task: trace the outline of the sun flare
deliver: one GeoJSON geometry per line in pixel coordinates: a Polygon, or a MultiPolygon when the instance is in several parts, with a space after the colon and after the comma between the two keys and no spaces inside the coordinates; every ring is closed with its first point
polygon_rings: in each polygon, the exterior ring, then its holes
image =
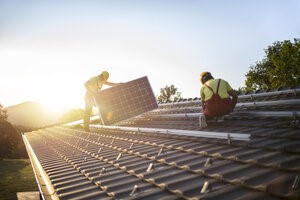
{"type": "Polygon", "coordinates": [[[39,93],[39,98],[38,102],[40,102],[45,108],[48,112],[55,114],[62,114],[72,109],[84,108],[84,96],[82,91],[74,91],[68,90],[65,88],[60,87],[57,85],[50,85],[48,86],[49,90],[44,90],[39,93]]]}
{"type": "Polygon", "coordinates": [[[43,106],[46,111],[51,114],[57,115],[61,115],[71,109],[72,108],[69,108],[65,106],[58,104],[48,104],[42,103],[43,106]]]}

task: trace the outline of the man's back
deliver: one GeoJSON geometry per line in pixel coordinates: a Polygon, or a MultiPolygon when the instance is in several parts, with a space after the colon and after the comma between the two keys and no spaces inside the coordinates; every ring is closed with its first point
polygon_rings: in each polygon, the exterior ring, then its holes
{"type": "Polygon", "coordinates": [[[201,98],[203,101],[207,101],[212,98],[213,94],[213,92],[205,85],[208,85],[216,94],[218,83],[219,80],[220,80],[220,83],[218,91],[219,96],[223,99],[229,98],[229,96],[228,92],[232,90],[232,89],[228,82],[222,79],[216,79],[210,79],[202,86],[200,94],[201,94],[201,98]]]}

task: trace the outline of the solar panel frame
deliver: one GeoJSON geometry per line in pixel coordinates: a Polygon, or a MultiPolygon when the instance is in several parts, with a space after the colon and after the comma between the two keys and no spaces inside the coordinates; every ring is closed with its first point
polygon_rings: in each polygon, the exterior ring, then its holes
{"type": "Polygon", "coordinates": [[[158,105],[149,81],[147,76],[133,80],[129,81],[123,84],[105,89],[98,92],[95,97],[95,103],[98,108],[100,117],[104,125],[110,125],[139,115],[152,110],[158,108],[158,105]]]}

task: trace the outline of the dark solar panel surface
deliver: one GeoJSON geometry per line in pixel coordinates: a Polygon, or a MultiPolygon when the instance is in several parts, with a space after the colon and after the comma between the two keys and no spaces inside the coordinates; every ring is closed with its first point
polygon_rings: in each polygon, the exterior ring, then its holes
{"type": "Polygon", "coordinates": [[[146,112],[157,108],[158,106],[153,92],[151,86],[147,77],[144,77],[127,82],[123,84],[100,91],[95,98],[102,120],[103,124],[108,125],[139,115],[146,112]]]}

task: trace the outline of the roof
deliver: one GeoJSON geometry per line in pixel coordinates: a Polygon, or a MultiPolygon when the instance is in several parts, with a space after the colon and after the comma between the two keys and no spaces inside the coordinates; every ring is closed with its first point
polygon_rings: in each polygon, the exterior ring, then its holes
{"type": "Polygon", "coordinates": [[[37,130],[33,132],[25,133],[23,137],[44,199],[178,199],[300,199],[300,122],[300,87],[295,87],[268,91],[258,91],[247,94],[240,94],[235,111],[221,119],[208,120],[208,127],[200,130],[198,116],[201,111],[200,98],[188,99],[169,103],[159,104],[159,108],[136,117],[118,123],[113,126],[99,125],[99,120],[95,120],[90,132],[85,132],[80,125],[81,122],[37,130]]]}

